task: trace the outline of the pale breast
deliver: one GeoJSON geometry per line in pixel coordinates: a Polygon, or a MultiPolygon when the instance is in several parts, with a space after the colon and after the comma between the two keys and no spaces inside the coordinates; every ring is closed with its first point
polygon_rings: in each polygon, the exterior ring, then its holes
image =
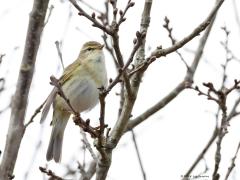
{"type": "MultiPolygon", "coordinates": [[[[91,59],[90,57],[89,61],[83,62],[81,64],[77,70],[76,68],[76,71],[78,75],[73,76],[67,81],[63,84],[62,88],[64,93],[70,101],[71,104],[76,111],[81,112],[92,109],[98,102],[99,100],[99,88],[103,86],[106,87],[107,83],[107,76],[105,64],[103,55],[102,55],[97,59],[91,59]]],[[[67,104],[61,97],[57,96],[56,99],[56,106],[68,111],[72,111],[71,110],[67,104]]]]}
{"type": "MultiPolygon", "coordinates": [[[[81,112],[92,109],[97,103],[99,98],[99,92],[94,82],[91,78],[87,78],[83,79],[80,80],[76,78],[76,79],[71,81],[71,83],[64,85],[63,88],[64,93],[70,101],[71,104],[76,111],[81,112]]],[[[57,96],[57,104],[61,106],[64,109],[70,111],[70,109],[68,105],[66,103],[61,97],[57,96]]]]}

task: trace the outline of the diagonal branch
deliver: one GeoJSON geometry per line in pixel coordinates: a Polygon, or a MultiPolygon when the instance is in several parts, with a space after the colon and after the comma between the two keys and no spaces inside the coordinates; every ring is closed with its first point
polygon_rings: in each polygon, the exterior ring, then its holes
{"type": "Polygon", "coordinates": [[[206,19],[200,24],[187,36],[181,40],[177,42],[172,46],[168,48],[163,49],[158,47],[157,49],[153,51],[149,57],[142,63],[131,73],[129,74],[135,73],[138,71],[145,71],[150,64],[156,60],[156,58],[161,58],[159,57],[165,56],[177,50],[182,47],[189,42],[207,28],[214,18],[217,12],[221,6],[224,1],[225,0],[219,0],[214,7],[206,19]]]}
{"type": "Polygon", "coordinates": [[[58,80],[59,79],[57,79],[53,76],[51,76],[50,79],[51,80],[50,84],[56,87],[58,91],[59,96],[62,97],[69,107],[74,115],[74,123],[82,128],[83,128],[84,131],[88,132],[91,136],[95,138],[99,136],[99,133],[95,131],[95,129],[94,128],[90,126],[90,120],[88,120],[84,121],[80,116],[80,115],[73,107],[70,102],[70,101],[65,95],[62,89],[61,85],[58,80]]]}
{"type": "Polygon", "coordinates": [[[147,109],[147,110],[137,117],[128,122],[127,131],[134,128],[135,127],[139,124],[143,122],[149,117],[157,112],[164,107],[170,102],[177,96],[186,88],[192,83],[194,76],[203,53],[203,51],[210,33],[214,20],[214,18],[212,22],[210,25],[207,29],[204,34],[200,40],[199,45],[196,52],[194,59],[185,76],[184,80],[181,82],[166,96],[157,103],[151,107],[147,109]]]}
{"type": "Polygon", "coordinates": [[[98,28],[102,30],[108,34],[111,35],[113,34],[111,30],[108,28],[104,26],[99,22],[95,19],[95,15],[94,12],[92,16],[91,16],[87,13],[77,4],[76,0],[69,0],[73,5],[79,12],[79,15],[82,16],[86,17],[88,19],[92,22],[93,22],[93,26],[98,28]]]}

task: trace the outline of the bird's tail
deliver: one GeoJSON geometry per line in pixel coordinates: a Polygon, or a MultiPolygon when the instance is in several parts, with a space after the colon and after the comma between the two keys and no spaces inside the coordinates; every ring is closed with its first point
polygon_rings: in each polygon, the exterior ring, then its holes
{"type": "Polygon", "coordinates": [[[70,115],[70,113],[65,111],[60,111],[55,109],[53,113],[53,126],[51,135],[48,147],[46,158],[49,161],[53,159],[56,161],[54,162],[59,162],[61,161],[62,147],[64,132],[66,126],[70,115]]]}

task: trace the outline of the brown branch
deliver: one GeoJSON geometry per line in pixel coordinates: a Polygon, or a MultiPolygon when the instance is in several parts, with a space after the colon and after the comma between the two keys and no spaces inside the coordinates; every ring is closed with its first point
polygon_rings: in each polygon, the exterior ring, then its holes
{"type": "Polygon", "coordinates": [[[12,176],[18,154],[19,148],[26,129],[24,122],[27,105],[28,98],[30,86],[32,82],[32,78],[33,76],[36,58],[44,25],[44,21],[49,1],[50,0],[34,0],[32,10],[30,14],[27,34],[26,37],[25,46],[18,78],[15,93],[12,101],[11,108],[12,108],[10,121],[3,155],[0,167],[0,179],[8,179],[9,176],[12,176]]]}
{"type": "Polygon", "coordinates": [[[84,121],[80,116],[80,114],[76,111],[75,110],[72,106],[69,100],[65,95],[62,89],[61,85],[58,80],[59,79],[57,79],[53,76],[51,76],[50,79],[51,80],[50,84],[54,86],[58,89],[58,93],[60,97],[62,97],[69,107],[74,115],[73,120],[74,118],[74,123],[82,128],[83,128],[83,130],[87,132],[94,138],[98,137],[100,135],[96,132],[95,128],[91,127],[90,124],[90,120],[88,120],[84,121]]]}
{"type": "Polygon", "coordinates": [[[185,174],[183,179],[181,180],[188,180],[192,172],[200,161],[201,161],[206,153],[212,145],[216,138],[218,134],[218,128],[215,128],[211,137],[210,138],[208,142],[198,156],[189,169],[185,174]]]}
{"type": "Polygon", "coordinates": [[[104,135],[104,131],[107,126],[105,124],[105,99],[107,94],[105,92],[104,94],[105,88],[103,87],[102,86],[99,90],[99,94],[100,110],[100,115],[99,119],[100,123],[100,130],[99,137],[102,138],[100,137],[104,135]]]}
{"type": "Polygon", "coordinates": [[[115,56],[113,48],[111,47],[110,46],[107,41],[107,36],[105,32],[102,36],[104,43],[105,47],[109,53],[111,55],[115,65],[117,71],[118,68],[119,70],[119,66],[116,56],[115,56]]]}
{"type": "Polygon", "coordinates": [[[134,145],[137,155],[141,170],[143,178],[143,180],[146,180],[146,175],[145,171],[143,167],[143,165],[140,154],[138,146],[136,140],[135,134],[133,130],[131,130],[132,136],[132,138],[134,145]]]}
{"type": "Polygon", "coordinates": [[[30,119],[25,125],[25,127],[29,126],[33,121],[34,119],[37,115],[37,114],[41,112],[41,110],[46,102],[47,98],[35,111],[33,115],[32,115],[30,119]]]}
{"type": "Polygon", "coordinates": [[[95,19],[95,15],[93,12],[92,16],[91,16],[84,11],[77,3],[75,0],[69,0],[73,5],[79,12],[78,14],[81,16],[83,16],[90,20],[93,24],[93,26],[98,28],[110,35],[114,34],[113,33],[110,29],[104,26],[95,19]]]}
{"type": "Polygon", "coordinates": [[[3,58],[6,54],[0,54],[0,65],[1,65],[3,58]]]}
{"type": "Polygon", "coordinates": [[[94,152],[91,146],[91,145],[88,140],[86,136],[86,133],[82,130],[84,129],[80,128],[80,132],[82,136],[82,142],[83,142],[90,153],[93,159],[93,160],[97,162],[97,157],[94,152]]]}
{"type": "MultiPolygon", "coordinates": [[[[114,143],[115,144],[118,142],[125,130],[127,126],[128,121],[131,116],[132,109],[134,105],[137,92],[140,85],[142,75],[140,74],[135,74],[135,77],[131,77],[131,81],[133,90],[134,96],[130,98],[125,98],[125,100],[123,106],[122,111],[117,122],[114,127],[110,135],[110,137],[114,143]]],[[[142,17],[140,31],[142,35],[146,36],[147,32],[150,22],[150,14],[152,5],[152,1],[150,0],[145,0],[144,8],[142,13],[142,17]]],[[[139,63],[141,63],[141,60],[144,59],[145,53],[145,39],[144,37],[143,41],[137,51],[134,64],[135,66],[139,63]]]]}
{"type": "Polygon", "coordinates": [[[133,119],[129,121],[127,127],[126,131],[132,130],[134,128],[138,125],[145,121],[146,120],[152,115],[157,112],[164,107],[170,102],[186,88],[186,83],[184,82],[182,82],[174,88],[171,92],[157,103],[151,107],[149,108],[144,112],[140,115],[133,119]]]}
{"type": "Polygon", "coordinates": [[[119,27],[121,24],[122,23],[126,20],[125,16],[127,11],[128,11],[129,8],[134,6],[136,4],[133,2],[130,1],[132,0],[129,0],[124,10],[124,11],[119,10],[121,11],[119,11],[120,17],[117,23],[117,27],[119,27]]]}
{"type": "Polygon", "coordinates": [[[45,21],[44,26],[45,27],[49,21],[50,18],[52,14],[52,12],[54,8],[54,6],[52,4],[49,8],[48,12],[49,10],[48,15],[49,16],[47,16],[45,21]]]}
{"type": "Polygon", "coordinates": [[[55,173],[51,170],[49,168],[49,170],[46,168],[40,166],[39,169],[41,172],[49,176],[51,178],[49,179],[56,180],[65,180],[59,176],[55,175],[55,173]]]}
{"type": "MultiPolygon", "coordinates": [[[[187,36],[181,40],[177,42],[172,46],[168,48],[164,49],[163,49],[160,47],[156,48],[147,59],[136,67],[137,71],[135,69],[134,72],[135,73],[138,71],[145,71],[151,63],[155,61],[156,59],[169,54],[176,51],[177,50],[182,47],[189,42],[207,28],[214,18],[217,12],[221,6],[224,1],[225,0],[219,0],[214,7],[206,19],[200,24],[187,36]]],[[[131,72],[130,74],[132,74],[131,72]]]]}
{"type": "Polygon", "coordinates": [[[114,79],[106,89],[105,92],[106,93],[110,92],[113,87],[119,82],[121,77],[122,77],[124,72],[126,72],[127,69],[133,61],[134,56],[137,51],[142,44],[144,39],[145,39],[145,33],[141,33],[137,31],[136,33],[137,39],[135,39],[135,43],[131,53],[130,54],[130,55],[127,61],[124,66],[120,69],[118,74],[116,78],[114,79]]]}
{"type": "Polygon", "coordinates": [[[214,20],[214,18],[212,22],[210,25],[204,33],[204,34],[200,40],[199,45],[196,52],[195,56],[191,65],[187,71],[184,80],[181,82],[166,96],[157,103],[151,107],[147,109],[147,110],[137,117],[129,121],[126,132],[132,129],[146,120],[152,115],[154,114],[164,107],[170,102],[177,96],[186,88],[190,86],[193,81],[194,75],[195,73],[203,53],[203,51],[210,33],[211,31],[214,20]]]}
{"type": "Polygon", "coordinates": [[[208,89],[207,93],[206,93],[202,91],[198,88],[195,88],[196,91],[199,92],[199,95],[203,95],[207,97],[210,101],[211,100],[215,101],[218,105],[222,112],[221,124],[217,135],[218,139],[217,140],[217,146],[215,154],[215,162],[214,171],[212,176],[213,180],[217,180],[220,178],[220,174],[218,173],[219,167],[221,160],[221,150],[222,142],[224,137],[228,132],[227,128],[228,130],[229,122],[227,116],[227,110],[226,101],[228,96],[233,90],[238,89],[240,88],[239,84],[240,82],[240,81],[235,80],[234,83],[234,84],[231,88],[227,89],[216,90],[216,89],[212,83],[203,83],[204,86],[208,88],[208,89]],[[217,97],[213,97],[212,95],[213,94],[217,97]]]}
{"type": "Polygon", "coordinates": [[[239,143],[236,150],[234,157],[232,158],[231,165],[230,165],[226,174],[225,179],[226,180],[230,177],[229,176],[234,168],[235,167],[235,163],[240,147],[240,143],[239,143]]]}
{"type": "MultiPolygon", "coordinates": [[[[176,42],[176,40],[173,36],[172,31],[174,29],[169,26],[170,21],[167,16],[164,18],[165,25],[164,23],[163,27],[167,30],[168,34],[168,36],[170,39],[172,43],[173,46],[176,42]]],[[[189,68],[188,65],[182,55],[177,49],[176,51],[175,51],[180,58],[182,62],[183,62],[187,69],[189,68]]]]}

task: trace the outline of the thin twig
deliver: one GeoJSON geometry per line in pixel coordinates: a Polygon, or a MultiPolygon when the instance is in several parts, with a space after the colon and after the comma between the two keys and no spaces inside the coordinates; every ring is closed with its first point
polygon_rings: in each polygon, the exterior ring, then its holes
{"type": "MultiPolygon", "coordinates": [[[[176,42],[176,40],[173,36],[172,32],[173,28],[169,28],[171,27],[169,25],[170,21],[167,16],[164,18],[165,25],[164,23],[163,27],[167,30],[168,34],[168,36],[170,39],[172,43],[173,46],[176,42]]],[[[180,52],[177,50],[175,51],[180,58],[182,62],[183,62],[187,69],[189,68],[188,64],[187,63],[180,52]]]]}
{"type": "Polygon", "coordinates": [[[84,11],[77,3],[75,0],[69,0],[73,5],[79,12],[78,14],[81,16],[83,16],[90,20],[92,23],[93,21],[93,26],[98,28],[102,30],[108,34],[111,35],[113,34],[111,30],[108,28],[104,26],[95,19],[95,15],[93,12],[92,16],[91,16],[84,11]]]}
{"type": "Polygon", "coordinates": [[[0,65],[1,65],[3,58],[6,54],[0,54],[0,65]]]}
{"type": "Polygon", "coordinates": [[[29,126],[33,121],[34,119],[37,115],[37,114],[41,112],[41,110],[46,102],[48,100],[46,99],[35,111],[33,115],[32,115],[30,119],[25,125],[25,127],[29,126]]]}
{"type": "Polygon", "coordinates": [[[232,158],[231,165],[230,165],[226,174],[225,179],[226,180],[230,177],[229,176],[234,168],[235,167],[235,163],[240,147],[240,141],[239,143],[236,150],[234,157],[232,158]]]}
{"type": "Polygon", "coordinates": [[[215,162],[214,171],[212,176],[213,180],[217,180],[220,178],[220,174],[218,173],[219,167],[221,160],[221,152],[222,142],[224,137],[228,132],[229,120],[228,122],[227,115],[227,110],[226,101],[228,96],[233,90],[238,89],[240,88],[239,83],[240,85],[240,81],[235,80],[234,83],[234,84],[231,88],[227,89],[216,90],[216,89],[212,83],[203,83],[204,86],[208,88],[208,89],[207,93],[206,93],[202,91],[197,87],[193,88],[198,92],[199,95],[203,95],[207,97],[209,101],[210,100],[211,100],[217,103],[222,112],[221,124],[219,129],[217,137],[218,137],[217,142],[217,146],[215,154],[215,162]],[[212,96],[214,95],[215,97],[212,96]]]}
{"type": "Polygon", "coordinates": [[[224,1],[225,0],[219,0],[214,7],[206,19],[200,24],[187,36],[181,40],[177,42],[172,46],[168,48],[162,49],[161,47],[157,47],[145,61],[137,66],[134,70],[134,71],[129,73],[129,75],[133,75],[132,74],[137,72],[138,71],[145,71],[151,63],[155,61],[156,59],[169,54],[176,51],[177,50],[182,47],[189,42],[194,38],[207,28],[214,18],[217,12],[221,6],[224,1]]]}
{"type": "Polygon", "coordinates": [[[121,11],[119,11],[120,17],[117,23],[117,25],[118,29],[121,24],[122,23],[126,20],[125,16],[127,11],[129,11],[127,10],[135,5],[135,3],[133,2],[130,1],[132,0],[129,0],[124,10],[124,11],[119,10],[121,11]]]}
{"type": "Polygon", "coordinates": [[[51,179],[56,180],[65,180],[59,176],[55,175],[55,173],[51,170],[40,166],[39,169],[42,173],[44,173],[50,177],[51,179]]]}
{"type": "Polygon", "coordinates": [[[45,23],[44,21],[44,26],[46,26],[49,21],[51,15],[54,8],[54,6],[52,4],[49,8],[49,12],[47,17],[46,18],[45,23]]]}
{"type": "Polygon", "coordinates": [[[192,171],[194,170],[197,165],[201,160],[201,158],[202,160],[204,156],[215,140],[218,134],[218,128],[215,128],[212,135],[209,140],[205,147],[203,149],[198,156],[189,169],[185,174],[183,179],[181,180],[188,180],[190,176],[192,171]]]}
{"type": "Polygon", "coordinates": [[[136,140],[135,134],[133,130],[131,130],[132,136],[132,138],[134,145],[137,155],[141,170],[143,178],[143,180],[144,180],[148,179],[146,177],[146,175],[143,165],[140,154],[138,146],[136,140]]]}
{"type": "Polygon", "coordinates": [[[62,69],[64,69],[64,65],[63,60],[61,48],[62,43],[58,41],[55,41],[56,48],[58,53],[58,57],[59,56],[62,67],[62,69]]]}
{"type": "Polygon", "coordinates": [[[88,132],[91,136],[95,138],[98,137],[98,134],[93,127],[91,127],[89,123],[90,123],[90,120],[85,121],[81,118],[79,113],[76,111],[74,109],[71,104],[69,100],[65,95],[62,89],[61,85],[57,79],[53,76],[51,76],[50,79],[51,80],[50,84],[54,86],[58,89],[58,93],[60,97],[62,97],[68,105],[74,115],[74,123],[82,128],[83,128],[84,131],[88,132]]]}
{"type": "Polygon", "coordinates": [[[127,61],[123,67],[119,70],[119,74],[117,76],[110,84],[106,89],[106,93],[110,92],[113,87],[119,82],[121,77],[122,77],[123,73],[126,72],[127,69],[132,62],[135,54],[139,48],[142,44],[143,40],[144,39],[146,35],[145,33],[141,33],[137,31],[136,34],[137,38],[135,42],[134,46],[127,61]]]}
{"type": "Polygon", "coordinates": [[[97,162],[97,157],[92,148],[91,145],[88,140],[86,136],[86,133],[82,130],[84,129],[80,128],[80,132],[82,136],[82,142],[83,142],[90,153],[92,157],[94,160],[95,161],[97,162]]]}

